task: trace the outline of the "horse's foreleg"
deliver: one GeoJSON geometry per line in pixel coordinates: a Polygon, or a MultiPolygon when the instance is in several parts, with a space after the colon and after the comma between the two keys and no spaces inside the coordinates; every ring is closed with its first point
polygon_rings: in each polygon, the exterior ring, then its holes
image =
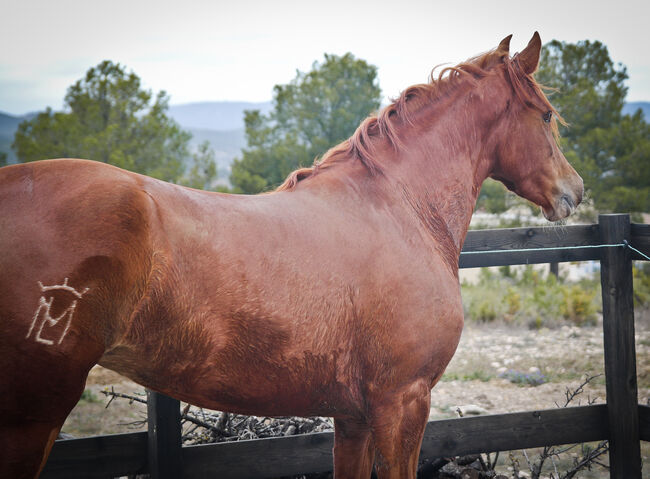
{"type": "Polygon", "coordinates": [[[335,419],[334,467],[334,475],[335,479],[366,479],[370,478],[374,459],[374,445],[372,440],[370,428],[367,424],[361,423],[356,420],[344,419],[335,419]]]}
{"type": "Polygon", "coordinates": [[[374,408],[372,422],[373,435],[377,452],[375,466],[379,479],[415,479],[417,474],[418,459],[423,436],[429,413],[430,403],[430,395],[429,382],[422,380],[400,391],[395,392],[390,398],[383,398],[374,408]]]}

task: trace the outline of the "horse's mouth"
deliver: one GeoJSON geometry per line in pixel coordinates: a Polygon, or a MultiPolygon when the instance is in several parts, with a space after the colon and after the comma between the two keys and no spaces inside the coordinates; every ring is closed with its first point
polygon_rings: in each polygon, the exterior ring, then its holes
{"type": "Polygon", "coordinates": [[[580,202],[581,197],[574,198],[568,194],[561,194],[559,197],[551,208],[542,207],[542,211],[546,219],[552,222],[561,220],[571,215],[575,210],[580,202]]]}

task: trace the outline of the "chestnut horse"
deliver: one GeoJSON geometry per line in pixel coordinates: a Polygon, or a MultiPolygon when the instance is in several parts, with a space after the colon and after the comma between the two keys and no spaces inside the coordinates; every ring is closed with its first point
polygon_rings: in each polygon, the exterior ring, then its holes
{"type": "Polygon", "coordinates": [[[420,446],[430,407],[430,391],[442,375],[457,346],[464,322],[458,278],[458,259],[481,184],[487,176],[500,180],[510,189],[540,206],[549,221],[567,217],[582,199],[583,182],[558,149],[555,113],[532,76],[538,65],[541,42],[536,32],[526,49],[510,57],[508,36],[496,49],[443,72],[428,84],[412,86],[377,116],[366,119],[351,138],[331,150],[311,168],[297,170],[273,193],[254,196],[227,195],[189,189],[86,160],[54,160],[9,166],[0,171],[0,477],[37,477],[66,417],[80,397],[89,369],[98,363],[150,388],[202,407],[258,415],[332,416],[335,423],[334,469],[337,478],[368,478],[374,465],[379,478],[415,478],[420,446]]]}

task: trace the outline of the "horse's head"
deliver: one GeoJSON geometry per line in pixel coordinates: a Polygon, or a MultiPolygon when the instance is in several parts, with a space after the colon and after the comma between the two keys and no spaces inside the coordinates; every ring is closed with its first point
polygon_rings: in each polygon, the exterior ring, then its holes
{"type": "Polygon", "coordinates": [[[510,36],[504,39],[496,51],[503,53],[503,78],[508,87],[510,97],[504,104],[505,109],[496,137],[495,156],[490,176],[504,183],[507,188],[540,206],[546,218],[551,221],[557,221],[570,215],[581,201],[583,193],[583,182],[581,178],[567,161],[558,146],[557,113],[548,101],[532,76],[536,70],[539,62],[541,46],[541,39],[536,31],[527,47],[510,59],[508,53],[510,36]]]}

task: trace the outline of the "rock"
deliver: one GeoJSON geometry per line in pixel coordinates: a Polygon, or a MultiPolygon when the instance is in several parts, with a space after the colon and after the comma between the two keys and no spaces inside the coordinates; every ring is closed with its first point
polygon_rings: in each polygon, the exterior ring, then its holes
{"type": "Polygon", "coordinates": [[[454,462],[450,462],[441,468],[439,475],[438,474],[439,479],[481,479],[486,476],[483,475],[477,470],[473,468],[460,466],[454,462]]]}
{"type": "Polygon", "coordinates": [[[455,411],[462,417],[472,415],[483,415],[489,413],[486,409],[474,404],[456,406],[452,408],[455,411]]]}
{"type": "Polygon", "coordinates": [[[472,468],[467,468],[469,469],[464,469],[461,474],[461,479],[479,479],[481,478],[481,474],[477,470],[472,468]]]}

